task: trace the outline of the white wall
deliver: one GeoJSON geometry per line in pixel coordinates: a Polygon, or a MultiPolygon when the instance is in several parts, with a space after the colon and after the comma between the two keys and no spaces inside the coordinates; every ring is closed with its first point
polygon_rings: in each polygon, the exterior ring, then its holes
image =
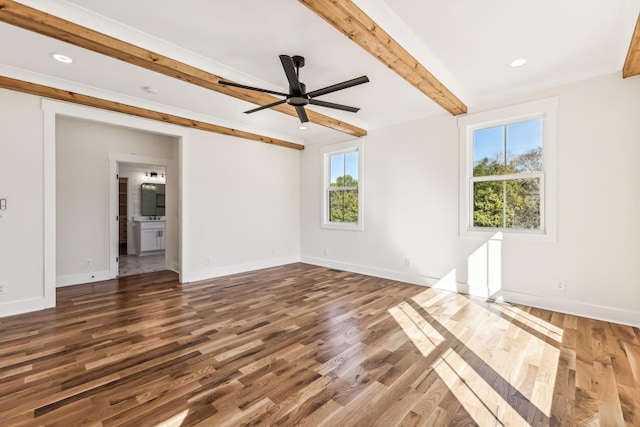
{"type": "Polygon", "coordinates": [[[57,259],[56,266],[58,282],[65,284],[83,283],[97,279],[109,277],[110,259],[110,188],[109,152],[170,159],[172,155],[171,145],[177,143],[175,139],[167,136],[99,123],[63,117],[58,117],[56,121],[56,155],[57,259]],[[91,259],[93,265],[85,269],[85,259],[91,259]]]}
{"type": "MultiPolygon", "coordinates": [[[[476,109],[472,112],[555,95],[559,97],[558,128],[558,239],[556,243],[538,243],[504,240],[502,250],[502,296],[509,300],[633,324],[640,325],[640,291],[637,262],[640,257],[640,173],[640,77],[622,80],[619,75],[612,75],[476,109]],[[566,279],[566,292],[554,290],[555,279],[566,279]]],[[[463,290],[468,280],[467,261],[485,241],[458,237],[458,131],[456,119],[445,114],[428,119],[370,131],[365,144],[364,187],[364,232],[320,229],[321,158],[318,146],[308,146],[303,155],[301,179],[302,197],[301,253],[304,261],[413,282],[432,285],[446,277],[445,289],[452,282],[463,290]],[[405,267],[405,258],[411,258],[413,267],[405,267]],[[322,255],[325,248],[330,252],[328,256],[322,255]]]]}
{"type": "Polygon", "coordinates": [[[180,194],[181,190],[180,177],[181,173],[180,168],[181,161],[179,144],[171,144],[172,153],[171,157],[174,161],[167,170],[166,183],[165,217],[167,226],[166,233],[165,257],[169,267],[175,271],[181,272],[180,245],[181,245],[180,236],[181,221],[180,214],[180,206],[181,201],[180,194]]]}
{"type": "Polygon", "coordinates": [[[183,146],[184,163],[189,165],[183,172],[185,190],[182,195],[187,206],[193,206],[183,224],[183,232],[193,236],[183,253],[187,282],[246,270],[299,261],[300,223],[300,151],[293,150],[226,136],[193,131],[188,136],[189,142],[183,146]]]}
{"type": "Polygon", "coordinates": [[[0,198],[7,199],[8,222],[0,223],[0,280],[7,283],[7,295],[0,295],[0,314],[10,314],[21,311],[21,306],[29,301],[43,299],[43,273],[44,269],[43,252],[44,239],[43,234],[43,142],[42,115],[39,98],[6,90],[0,88],[0,198]]]}

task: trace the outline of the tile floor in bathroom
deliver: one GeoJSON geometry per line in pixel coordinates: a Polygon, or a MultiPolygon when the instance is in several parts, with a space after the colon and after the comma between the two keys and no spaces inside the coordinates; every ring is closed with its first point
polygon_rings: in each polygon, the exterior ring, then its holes
{"type": "Polygon", "coordinates": [[[144,273],[167,270],[165,263],[165,254],[159,254],[157,255],[148,255],[144,256],[130,255],[121,255],[119,261],[119,276],[121,277],[144,273]]]}

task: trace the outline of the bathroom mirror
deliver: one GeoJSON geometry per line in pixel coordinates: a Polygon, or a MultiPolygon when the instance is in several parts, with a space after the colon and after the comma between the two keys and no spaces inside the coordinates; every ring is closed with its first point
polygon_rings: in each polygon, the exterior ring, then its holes
{"type": "Polygon", "coordinates": [[[165,184],[147,183],[143,183],[141,186],[141,216],[165,216],[165,184]]]}

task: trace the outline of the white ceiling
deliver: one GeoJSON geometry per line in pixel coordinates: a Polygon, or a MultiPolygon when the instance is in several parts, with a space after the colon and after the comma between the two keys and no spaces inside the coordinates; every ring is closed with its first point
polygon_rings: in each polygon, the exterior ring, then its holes
{"type": "MultiPolygon", "coordinates": [[[[183,0],[179,2],[166,0],[20,0],[24,4],[80,24],[238,82],[287,92],[287,82],[277,55],[304,55],[306,62],[300,77],[310,91],[366,74],[372,82],[321,97],[321,99],[362,108],[356,115],[315,106],[316,111],[368,129],[434,115],[448,113],[296,0],[183,0]]],[[[640,0],[360,0],[355,2],[470,107],[509,96],[621,71],[640,7],[640,0]],[[527,57],[527,65],[515,69],[508,66],[512,59],[527,57]]],[[[303,132],[297,119],[268,109],[248,116],[242,112],[256,106],[0,22],[0,39],[12,43],[0,42],[0,75],[13,77],[241,129],[301,143],[333,139],[349,139],[347,135],[311,123],[303,132]],[[57,63],[48,56],[53,51],[71,56],[75,62],[69,66],[57,63]],[[158,87],[158,95],[145,93],[144,86],[158,87]]]]}

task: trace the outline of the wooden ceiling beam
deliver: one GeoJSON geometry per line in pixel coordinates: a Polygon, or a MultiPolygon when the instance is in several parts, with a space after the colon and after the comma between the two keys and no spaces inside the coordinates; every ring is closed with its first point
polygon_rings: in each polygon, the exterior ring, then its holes
{"type": "MultiPolygon", "coordinates": [[[[220,80],[232,81],[170,58],[57,17],[10,0],[0,0],[0,21],[81,47],[171,77],[258,105],[265,105],[278,101],[276,97],[267,94],[218,84],[220,80]]],[[[307,114],[311,122],[358,137],[367,135],[367,130],[308,109],[307,114]]],[[[291,116],[298,117],[294,107],[287,104],[282,104],[272,109],[291,116]]]]}
{"type": "Polygon", "coordinates": [[[350,0],[298,0],[372,55],[393,70],[403,78],[453,115],[463,114],[467,112],[467,106],[461,101],[417,60],[350,0]]]}
{"type": "Polygon", "coordinates": [[[191,128],[260,142],[299,150],[303,150],[304,146],[296,143],[269,137],[205,122],[125,104],[46,86],[2,76],[0,76],[0,88],[7,89],[53,99],[64,101],[145,118],[191,128]]]}
{"type": "Polygon", "coordinates": [[[635,28],[623,68],[623,78],[640,75],[640,14],[636,23],[635,28]]]}

